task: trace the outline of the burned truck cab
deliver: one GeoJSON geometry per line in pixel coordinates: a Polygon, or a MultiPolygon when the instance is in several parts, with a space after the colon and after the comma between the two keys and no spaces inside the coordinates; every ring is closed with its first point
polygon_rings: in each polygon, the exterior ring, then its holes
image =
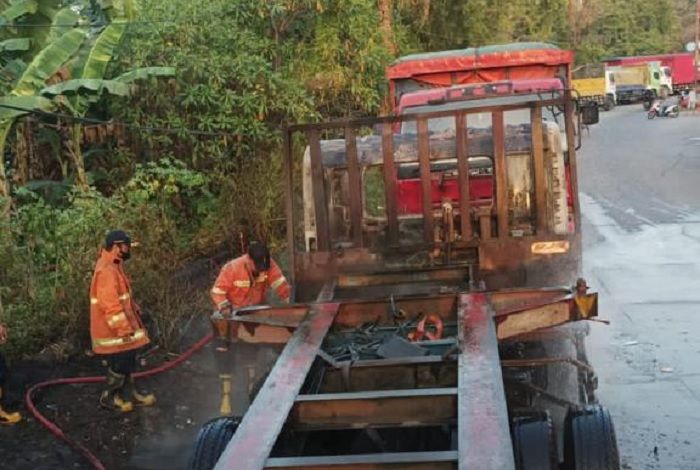
{"type": "Polygon", "coordinates": [[[361,122],[345,122],[321,131],[327,136],[339,136],[314,142],[313,137],[303,157],[304,253],[298,253],[294,261],[301,264],[296,282],[312,281],[306,268],[316,252],[344,253],[324,264],[330,274],[376,271],[409,270],[433,272],[449,266],[464,266],[471,282],[483,282],[488,288],[564,286],[580,268],[580,225],[575,175],[576,118],[574,101],[558,78],[467,85],[446,89],[416,91],[402,95],[395,117],[381,118],[372,128],[361,122]],[[328,217],[316,217],[319,209],[328,217]]]}
{"type": "Polygon", "coordinates": [[[285,173],[288,269],[295,291],[295,305],[240,312],[229,320],[248,324],[259,342],[275,342],[266,327],[286,332],[283,350],[244,417],[223,417],[204,425],[195,447],[192,470],[239,468],[376,469],[620,470],[613,420],[594,395],[597,381],[585,353],[585,321],[597,317],[597,297],[580,276],[581,228],[576,175],[576,152],[581,124],[595,122],[597,110],[579,109],[567,86],[571,53],[537,45],[493,46],[486,55],[471,50],[414,59],[413,68],[400,61],[390,76],[396,112],[390,116],[287,126],[283,133],[285,173]]]}

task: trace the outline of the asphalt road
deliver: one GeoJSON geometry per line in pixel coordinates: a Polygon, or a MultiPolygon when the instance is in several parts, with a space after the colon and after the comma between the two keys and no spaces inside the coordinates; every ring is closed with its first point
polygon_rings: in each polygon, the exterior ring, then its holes
{"type": "Polygon", "coordinates": [[[700,304],[700,115],[648,120],[640,105],[629,105],[601,115],[601,123],[591,127],[579,153],[579,182],[583,215],[584,268],[589,284],[600,293],[600,317],[611,320],[612,325],[593,324],[588,344],[590,358],[600,377],[599,398],[611,411],[615,420],[623,466],[627,469],[700,470],[700,304]]]}

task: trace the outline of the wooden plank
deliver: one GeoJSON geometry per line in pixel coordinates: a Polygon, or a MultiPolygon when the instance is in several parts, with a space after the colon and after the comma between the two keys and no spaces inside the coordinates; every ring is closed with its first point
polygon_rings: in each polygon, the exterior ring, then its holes
{"type": "Polygon", "coordinates": [[[370,427],[411,427],[449,425],[456,422],[457,414],[457,388],[432,388],[416,390],[395,390],[304,395],[298,397],[290,414],[291,422],[295,429],[304,431],[317,430],[350,429],[370,427]]]}
{"type": "Polygon", "coordinates": [[[531,109],[531,118],[532,154],[533,160],[535,187],[536,219],[536,234],[541,235],[545,234],[547,229],[546,204],[546,189],[543,141],[542,108],[536,106],[531,109]]]}
{"type": "Polygon", "coordinates": [[[432,202],[432,187],[430,169],[430,150],[429,145],[428,122],[425,118],[421,118],[417,120],[418,147],[418,153],[422,194],[424,238],[426,243],[430,243],[434,241],[434,236],[432,202]]]}
{"type": "Polygon", "coordinates": [[[387,469],[396,470],[439,470],[456,468],[458,453],[454,451],[436,451],[434,452],[410,452],[350,455],[313,457],[301,457],[273,458],[269,459],[265,468],[307,469],[322,470],[330,469],[335,470],[383,470],[387,469]]]}
{"type": "Polygon", "coordinates": [[[461,230],[462,240],[469,240],[473,238],[473,234],[471,220],[471,205],[469,187],[470,186],[469,179],[467,121],[465,114],[460,113],[455,117],[456,131],[456,145],[458,164],[458,173],[460,193],[460,208],[461,230]]]}
{"type": "Polygon", "coordinates": [[[383,173],[384,179],[385,201],[385,211],[387,219],[387,238],[390,245],[397,245],[399,232],[398,225],[397,194],[397,172],[394,160],[393,137],[393,129],[391,123],[384,123],[382,130],[383,173]]]}
{"type": "Polygon", "coordinates": [[[515,470],[509,426],[507,406],[499,358],[498,347],[492,309],[485,293],[461,294],[458,312],[459,324],[458,329],[460,348],[458,375],[459,409],[458,427],[459,469],[515,470]]]}
{"type": "Polygon", "coordinates": [[[505,151],[505,140],[504,117],[502,111],[494,111],[492,114],[492,123],[494,160],[496,181],[497,228],[499,239],[507,239],[509,235],[508,210],[508,198],[507,173],[505,151]]]}
{"type": "Polygon", "coordinates": [[[317,130],[311,129],[307,134],[310,149],[310,153],[313,193],[315,213],[315,217],[317,241],[317,251],[329,251],[330,247],[330,233],[327,202],[325,189],[324,172],[320,145],[319,134],[317,130]]]}
{"type": "Polygon", "coordinates": [[[360,169],[358,160],[357,149],[357,142],[354,128],[346,126],[345,131],[346,155],[349,186],[351,231],[353,240],[356,247],[361,247],[363,243],[362,218],[363,218],[362,193],[363,195],[360,169]]]}
{"type": "Polygon", "coordinates": [[[240,425],[215,466],[215,470],[256,469],[263,468],[289,413],[321,346],[322,342],[338,311],[339,304],[335,303],[315,304],[306,319],[301,323],[287,344],[253,403],[245,415],[240,425]]]}

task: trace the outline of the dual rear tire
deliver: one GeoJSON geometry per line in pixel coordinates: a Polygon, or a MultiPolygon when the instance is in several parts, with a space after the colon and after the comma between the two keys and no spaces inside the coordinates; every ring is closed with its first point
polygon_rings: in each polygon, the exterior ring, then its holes
{"type": "Polygon", "coordinates": [[[538,416],[518,417],[514,419],[512,426],[512,437],[514,454],[517,470],[590,470],[620,470],[619,456],[613,423],[608,410],[600,405],[591,405],[578,409],[568,411],[564,428],[564,462],[560,468],[558,461],[556,444],[551,420],[546,413],[538,416]]]}
{"type": "Polygon", "coordinates": [[[221,417],[213,419],[206,423],[199,432],[195,443],[195,447],[187,468],[190,470],[212,470],[216,464],[227,445],[235,433],[241,421],[240,417],[221,417]]]}

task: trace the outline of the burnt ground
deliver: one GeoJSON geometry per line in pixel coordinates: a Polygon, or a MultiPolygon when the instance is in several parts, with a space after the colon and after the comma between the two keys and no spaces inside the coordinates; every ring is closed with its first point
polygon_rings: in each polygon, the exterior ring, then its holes
{"type": "MultiPolygon", "coordinates": [[[[144,388],[155,393],[158,401],[153,408],[138,408],[133,413],[119,414],[101,408],[97,405],[102,384],[60,385],[44,389],[35,395],[35,404],[42,414],[57,424],[68,435],[83,444],[101,460],[107,469],[185,469],[197,432],[203,423],[217,416],[220,402],[218,374],[210,344],[175,369],[140,381],[144,388]]],[[[71,469],[87,469],[92,468],[79,454],[57,439],[29,414],[23,403],[23,393],[31,384],[54,378],[100,375],[104,372],[98,358],[83,356],[71,359],[68,363],[52,365],[30,362],[15,364],[8,392],[9,408],[21,411],[25,419],[15,426],[0,426],[0,454],[3,468],[20,470],[71,469]]],[[[191,333],[187,341],[191,344],[208,332],[206,322],[202,321],[191,333]]],[[[162,354],[158,357],[150,356],[147,369],[173,357],[162,354]]],[[[234,407],[246,406],[239,403],[234,403],[234,407]]]]}

